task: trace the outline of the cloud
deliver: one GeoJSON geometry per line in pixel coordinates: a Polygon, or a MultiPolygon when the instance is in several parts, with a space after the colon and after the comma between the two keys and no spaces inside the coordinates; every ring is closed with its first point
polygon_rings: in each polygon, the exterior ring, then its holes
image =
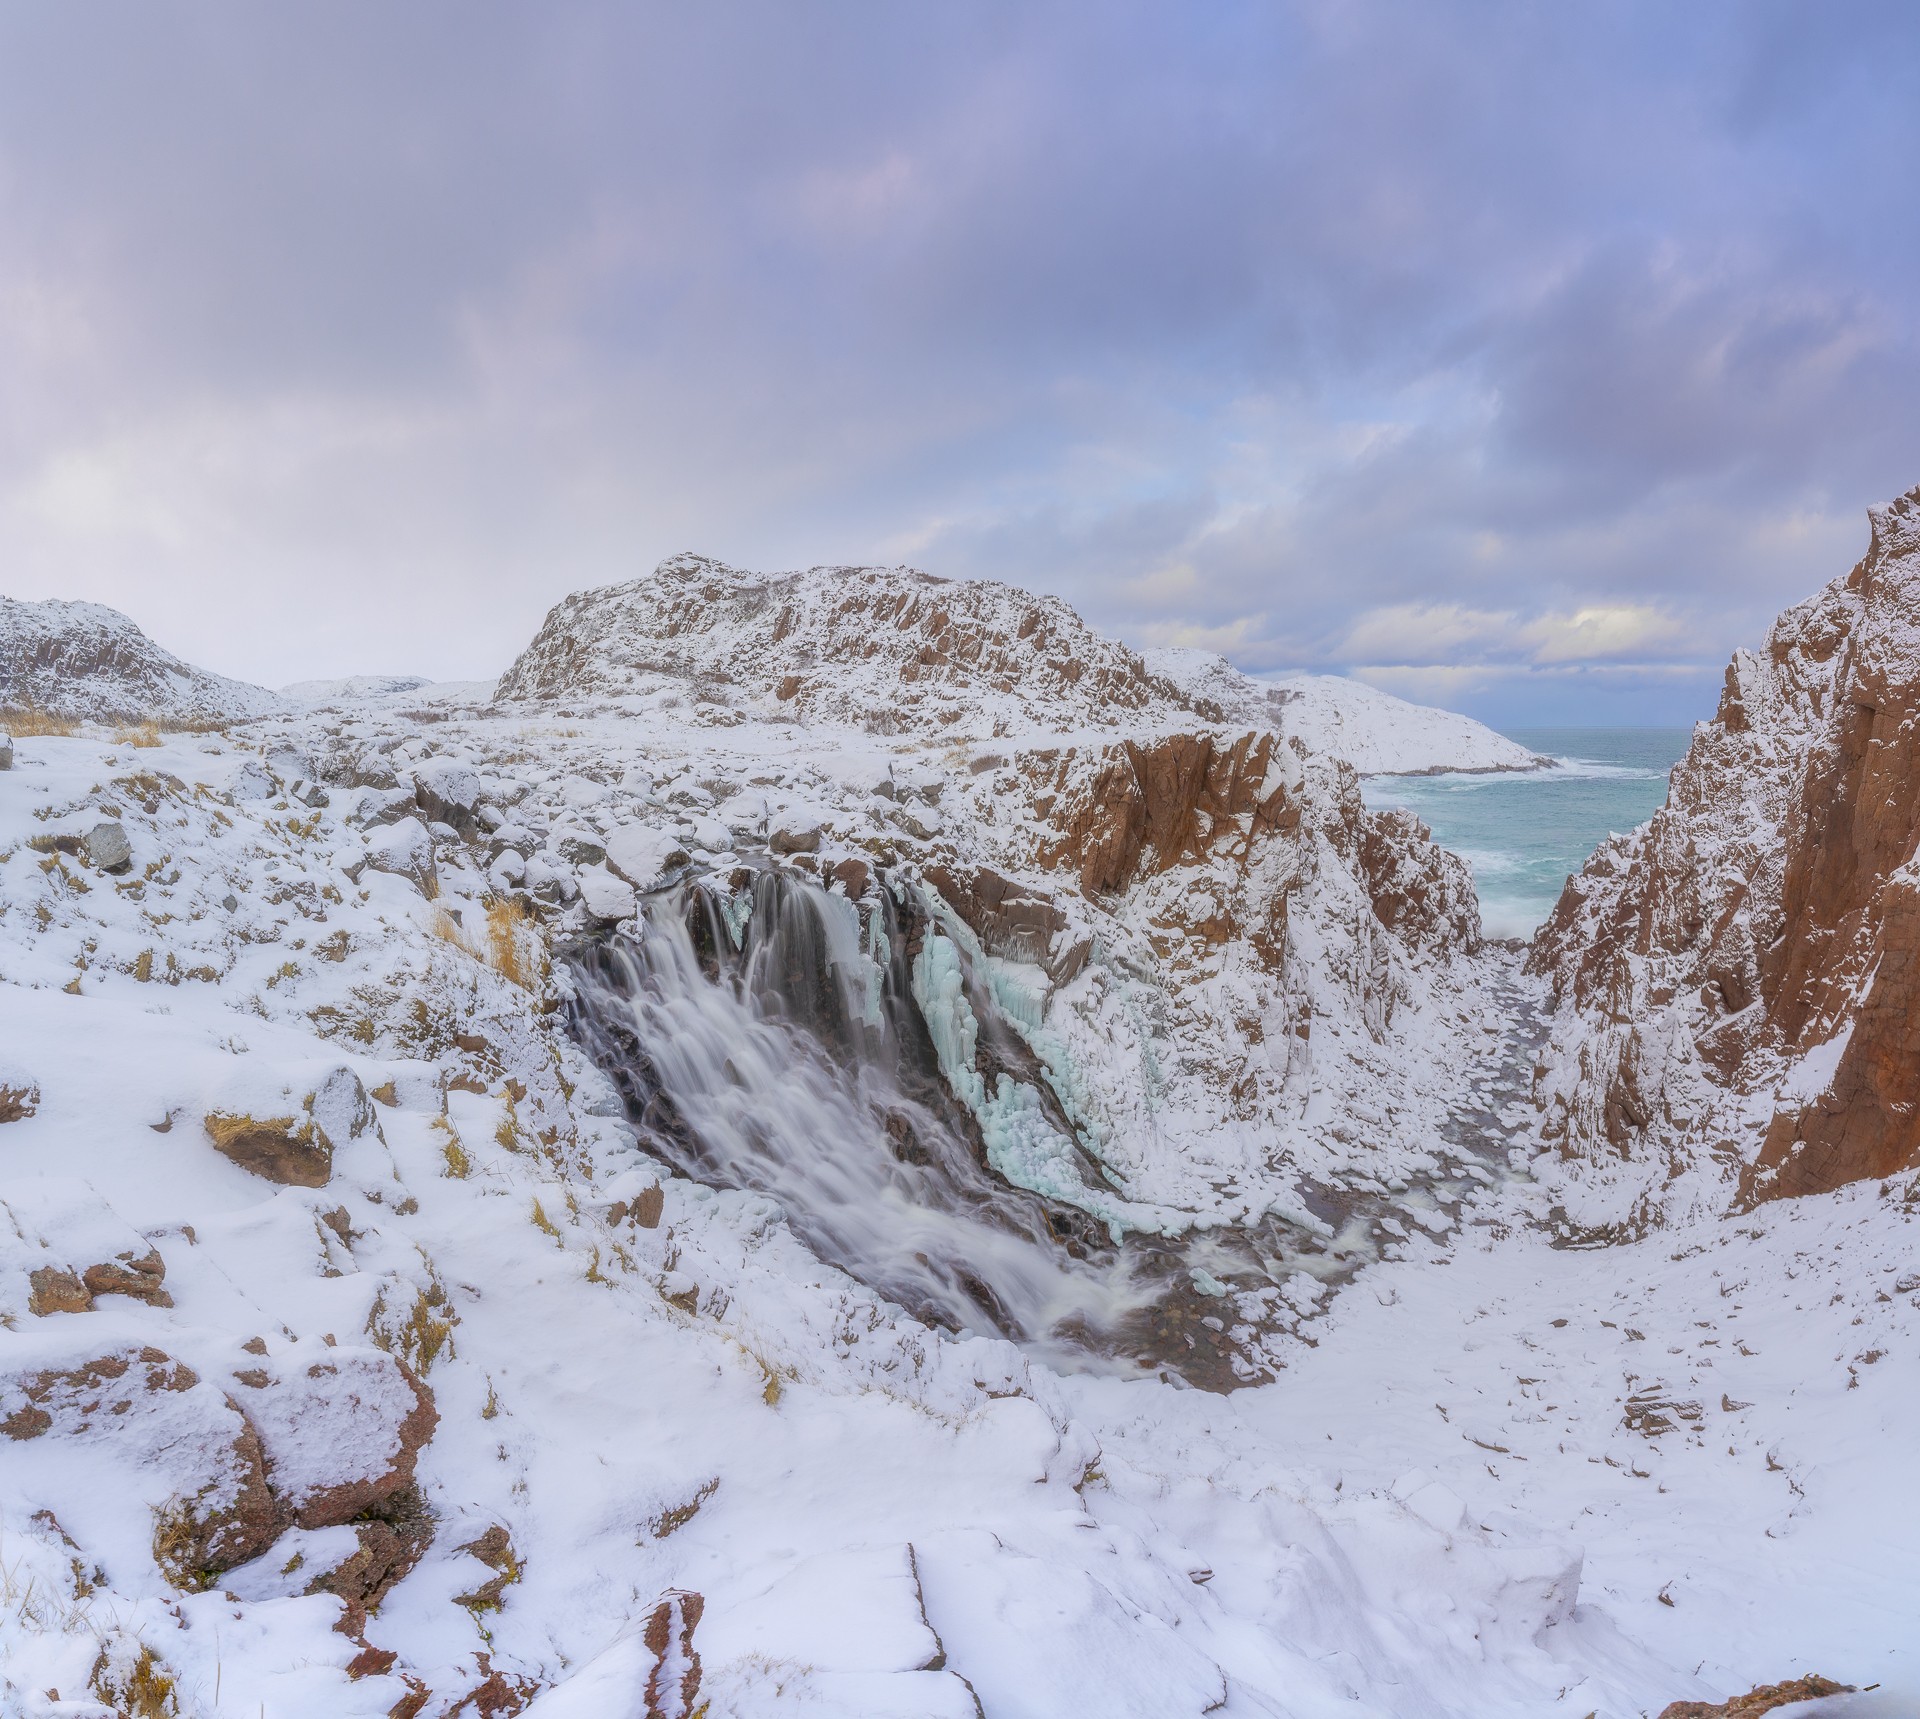
{"type": "Polygon", "coordinates": [[[1009,579],[1059,593],[1126,638],[1205,641],[1254,670],[1370,664],[1457,671],[1463,699],[1561,699],[1615,665],[1711,664],[1859,553],[1862,510],[1920,479],[1920,216],[1906,163],[1920,156],[1920,18],[1875,0],[1834,18],[1796,8],[1544,8],[1520,23],[1467,0],[1171,8],[1065,0],[961,8],[617,5],[343,4],[316,16],[188,0],[101,31],[71,7],[0,14],[0,563],[9,591],[113,600],[216,668],[271,680],[379,666],[472,676],[499,669],[557,597],[695,546],[750,566],[911,557],[938,574],[1009,579]]]}

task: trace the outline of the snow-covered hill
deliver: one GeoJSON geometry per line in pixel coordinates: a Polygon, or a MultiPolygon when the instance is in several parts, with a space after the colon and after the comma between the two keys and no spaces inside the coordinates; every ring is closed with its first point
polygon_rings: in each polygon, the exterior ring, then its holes
{"type": "Polygon", "coordinates": [[[826,567],[773,575],[748,573],[698,555],[666,560],[646,579],[575,594],[554,608],[534,641],[498,684],[500,699],[606,698],[647,694],[680,682],[689,701],[766,719],[838,722],[879,734],[910,732],[960,739],[1100,728],[1118,719],[1148,724],[1205,717],[1173,685],[1150,674],[1138,654],[1100,635],[1062,602],[989,581],[949,582],[904,568],[826,567]]]}
{"type": "Polygon", "coordinates": [[[52,600],[29,603],[0,597],[0,708],[30,708],[70,719],[215,723],[249,719],[284,708],[285,700],[266,689],[221,677],[191,666],[158,647],[125,614],[98,604],[52,600]]]}
{"type": "Polygon", "coordinates": [[[1359,681],[1339,676],[1298,674],[1270,683],[1280,705],[1280,724],[1285,732],[1299,735],[1309,747],[1343,757],[1363,774],[1423,774],[1522,771],[1553,767],[1553,760],[1533,753],[1473,719],[1452,711],[1414,704],[1359,681]]]}
{"type": "Polygon", "coordinates": [[[1315,752],[1342,759],[1363,775],[1503,772],[1550,768],[1553,763],[1462,714],[1409,702],[1348,677],[1323,675],[1258,678],[1245,675],[1215,653],[1169,647],[1142,653],[1149,672],[1172,683],[1192,706],[1221,710],[1231,720],[1253,726],[1274,726],[1315,752]]]}

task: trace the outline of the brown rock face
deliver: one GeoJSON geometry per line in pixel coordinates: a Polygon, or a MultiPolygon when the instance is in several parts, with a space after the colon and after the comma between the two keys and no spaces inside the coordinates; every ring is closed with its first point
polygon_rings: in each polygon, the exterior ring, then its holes
{"type": "Polygon", "coordinates": [[[703,1613],[704,1601],[699,1593],[674,1591],[665,1596],[650,1616],[643,1632],[644,1644],[655,1659],[644,1688],[645,1719],[693,1719],[702,1676],[701,1660],[693,1645],[693,1633],[703,1613]]]}
{"type": "Polygon", "coordinates": [[[29,1310],[35,1316],[88,1311],[93,1307],[93,1293],[81,1278],[71,1271],[55,1267],[41,1267],[29,1272],[29,1310]]]}
{"type": "Polygon", "coordinates": [[[206,1132],[215,1149],[245,1170],[282,1186],[325,1187],[331,1175],[332,1148],[309,1117],[255,1118],[251,1116],[216,1112],[206,1116],[206,1132]]]}
{"type": "Polygon", "coordinates": [[[1553,981],[1563,1073],[1544,1082],[1549,1131],[1575,1159],[1599,1146],[1625,1160],[1688,1156],[1687,1140],[1733,1139],[1744,1201],[1816,1193],[1920,1165],[1920,869],[1920,489],[1873,513],[1870,553],[1844,578],[1778,620],[1762,652],[1736,654],[1715,720],[1700,726],[1662,809],[1645,829],[1605,846],[1569,885],[1529,959],[1553,981]]]}
{"type": "Polygon", "coordinates": [[[222,1572],[263,1553],[285,1526],[285,1518],[267,1483],[267,1463],[257,1433],[235,1405],[161,1350],[145,1346],[96,1356],[73,1365],[0,1378],[0,1426],[15,1440],[49,1438],[107,1447],[129,1468],[163,1472],[175,1495],[156,1516],[154,1558],[168,1579],[184,1589],[205,1588],[222,1572]]]}
{"type": "Polygon", "coordinates": [[[1287,782],[1298,780],[1297,768],[1276,756],[1286,742],[1267,731],[1226,740],[1207,734],[1175,734],[1110,746],[1090,760],[1066,751],[1040,780],[1039,797],[1058,836],[1044,844],[1039,860],[1048,869],[1073,866],[1083,892],[1100,895],[1123,889],[1144,870],[1165,871],[1184,862],[1205,860],[1217,849],[1243,859],[1250,853],[1255,830],[1286,829],[1299,818],[1298,802],[1289,800],[1287,782]]]}
{"type": "Polygon", "coordinates": [[[1722,1704],[1685,1701],[1671,1703],[1663,1710],[1659,1719],[1757,1719],[1779,1707],[1852,1691],[1853,1687],[1814,1674],[1774,1685],[1762,1686],[1722,1704]]]}
{"type": "Polygon", "coordinates": [[[987,952],[1002,958],[1047,966],[1057,981],[1066,982],[1086,959],[1088,944],[1079,941],[1055,963],[1054,939],[1069,927],[1068,916],[1050,896],[1006,878],[987,867],[964,868],[936,865],[926,868],[926,880],[973,931],[987,952]]]}

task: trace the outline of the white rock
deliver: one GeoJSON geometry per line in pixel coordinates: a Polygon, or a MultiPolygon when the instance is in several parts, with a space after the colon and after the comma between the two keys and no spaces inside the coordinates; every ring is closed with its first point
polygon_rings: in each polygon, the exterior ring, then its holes
{"type": "Polygon", "coordinates": [[[635,889],[646,890],[657,887],[668,869],[687,863],[689,856],[678,838],[670,832],[648,825],[630,824],[616,829],[605,840],[606,867],[635,889]]]}
{"type": "Polygon", "coordinates": [[[576,875],[585,910],[595,919],[610,922],[620,921],[632,916],[638,905],[636,894],[631,886],[601,864],[583,866],[576,875]]]}

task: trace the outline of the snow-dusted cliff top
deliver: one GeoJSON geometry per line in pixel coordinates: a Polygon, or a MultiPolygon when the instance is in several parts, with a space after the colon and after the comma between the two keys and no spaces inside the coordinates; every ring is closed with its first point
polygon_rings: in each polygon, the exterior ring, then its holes
{"type": "Polygon", "coordinates": [[[0,597],[0,707],[31,707],[69,718],[104,720],[158,719],[198,723],[248,719],[284,710],[286,701],[266,689],[216,675],[187,664],[159,647],[126,615],[100,604],[51,600],[31,603],[0,597]]]}
{"type": "Polygon", "coordinates": [[[952,739],[1108,728],[1118,717],[1143,728],[1200,723],[1296,733],[1310,749],[1345,759],[1364,774],[1531,769],[1547,762],[1467,717],[1409,703],[1355,681],[1320,675],[1269,683],[1246,676],[1217,654],[1181,649],[1135,651],[1095,630],[1063,602],[992,581],[945,581],[906,568],[824,567],[776,575],[752,574],[697,555],[664,561],[649,578],[571,595],[550,612],[536,639],[498,684],[500,699],[608,698],[648,693],[670,678],[691,683],[694,696],[757,715],[840,722],[885,734],[926,727],[952,739]]]}

